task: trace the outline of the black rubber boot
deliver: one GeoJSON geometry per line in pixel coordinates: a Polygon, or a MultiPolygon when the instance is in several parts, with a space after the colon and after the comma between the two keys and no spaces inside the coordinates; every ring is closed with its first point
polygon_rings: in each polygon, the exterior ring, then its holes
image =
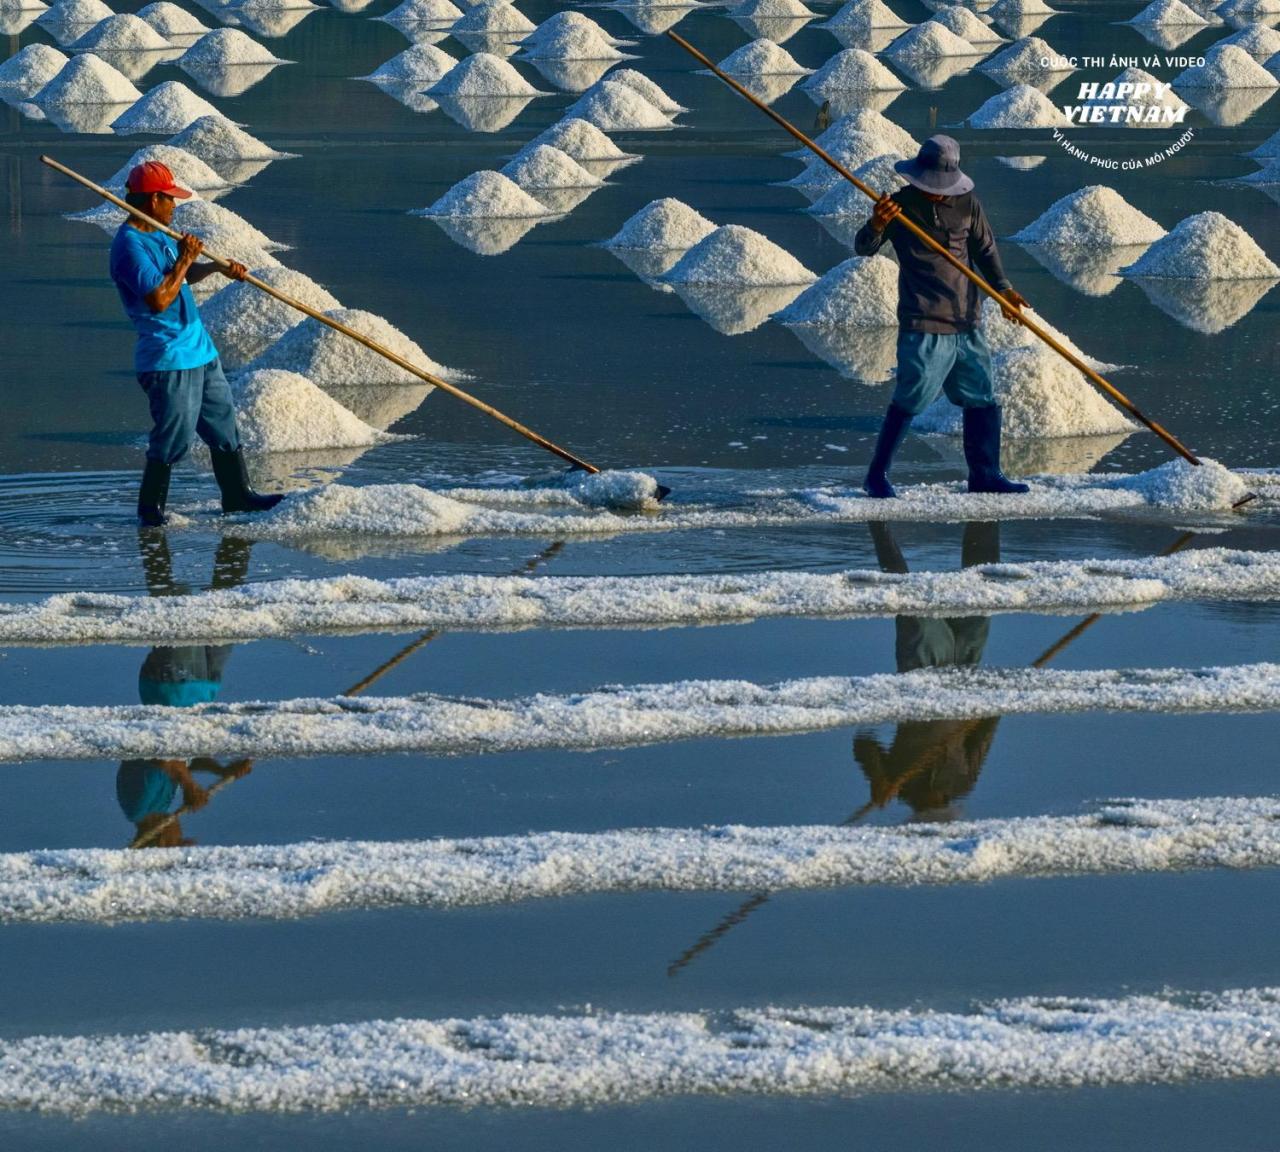
{"type": "Polygon", "coordinates": [[[963,440],[965,457],[969,469],[968,490],[975,493],[1020,494],[1029,492],[1028,485],[1009,480],[1001,471],[1000,460],[1002,410],[997,404],[985,407],[963,409],[963,440]]]}
{"type": "Polygon", "coordinates": [[[913,416],[894,404],[890,404],[883,422],[870,466],[863,484],[864,492],[875,498],[892,498],[896,496],[896,492],[888,480],[888,469],[895,453],[910,426],[913,416]]]}
{"type": "Polygon", "coordinates": [[[137,507],[137,514],[140,524],[146,527],[159,527],[166,522],[165,510],[170,480],[171,470],[170,465],[147,458],[140,488],[137,507]]]}
{"type": "Polygon", "coordinates": [[[231,451],[211,449],[212,467],[222,496],[222,510],[224,514],[267,510],[276,506],[284,497],[280,494],[259,494],[251,488],[243,453],[239,449],[231,451]]]}

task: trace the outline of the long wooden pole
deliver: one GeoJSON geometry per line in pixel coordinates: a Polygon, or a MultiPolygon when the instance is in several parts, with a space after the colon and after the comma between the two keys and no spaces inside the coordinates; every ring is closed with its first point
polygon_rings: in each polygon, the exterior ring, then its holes
{"type": "MultiPolygon", "coordinates": [[[[600,469],[557,445],[483,401],[414,364],[355,330],[297,299],[291,297],[252,275],[247,275],[244,280],[276,299],[352,339],[427,383],[442,390],[490,416],[532,442],[588,473],[598,473],[600,469]]],[[[96,193],[134,217],[175,239],[181,239],[180,233],[156,220],[95,183],[47,155],[40,155],[41,162],[96,193]]],[[[206,251],[205,255],[220,268],[226,270],[231,262],[206,251]]]]}
{"type": "MultiPolygon", "coordinates": [[[[1142,413],[1125,395],[1045,330],[1019,312],[1016,319],[1070,363],[1116,403],[1160,438],[1179,455],[1194,466],[1202,462],[1172,434],[1142,413]]],[[[673,31],[668,31],[667,35],[723,81],[758,108],[843,177],[875,202],[880,196],[812,140],[719,68],[694,46],[673,31]]],[[[946,259],[986,295],[997,302],[1007,313],[1013,310],[1001,294],[918,225],[904,214],[894,218],[914,234],[929,248],[946,259]]]]}

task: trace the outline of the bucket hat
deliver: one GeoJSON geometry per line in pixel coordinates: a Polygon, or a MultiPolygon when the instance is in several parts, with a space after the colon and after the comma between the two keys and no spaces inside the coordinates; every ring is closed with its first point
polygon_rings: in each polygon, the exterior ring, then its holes
{"type": "Polygon", "coordinates": [[[913,185],[927,192],[940,195],[958,195],[971,190],[974,186],[973,180],[961,171],[959,165],[959,146],[956,140],[946,135],[934,135],[922,144],[917,156],[911,159],[896,162],[893,168],[913,185]]]}

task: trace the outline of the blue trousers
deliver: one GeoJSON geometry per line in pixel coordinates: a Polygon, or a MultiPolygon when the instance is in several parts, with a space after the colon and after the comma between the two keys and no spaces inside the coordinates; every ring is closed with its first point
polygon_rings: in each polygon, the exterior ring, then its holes
{"type": "Polygon", "coordinates": [[[892,403],[913,416],[923,412],[943,391],[952,403],[963,408],[989,407],[995,404],[992,386],[990,353],[984,337],[975,329],[967,332],[944,334],[901,330],[897,342],[897,381],[892,403]]]}
{"type": "Polygon", "coordinates": [[[147,396],[153,423],[146,454],[148,459],[170,465],[177,463],[188,453],[197,434],[210,448],[233,451],[240,447],[233,398],[218,358],[200,368],[138,373],[138,380],[147,396]]]}

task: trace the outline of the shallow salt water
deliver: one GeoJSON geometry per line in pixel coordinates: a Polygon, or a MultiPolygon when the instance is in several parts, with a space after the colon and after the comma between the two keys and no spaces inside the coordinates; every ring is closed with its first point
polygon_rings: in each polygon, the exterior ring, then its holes
{"type": "MultiPolygon", "coordinates": [[[[727,337],[596,246],[652,201],[673,196],[712,221],[755,229],[820,277],[853,255],[780,182],[796,174],[794,142],[679,51],[609,8],[584,9],[613,37],[639,40],[630,64],[686,108],[677,131],[607,132],[620,150],[642,156],[564,217],[537,227],[499,256],[477,256],[410,214],[478,170],[499,170],[575,101],[567,92],[535,99],[498,133],[472,133],[439,111],[414,112],[361,77],[408,47],[378,0],[354,16],[325,7],[266,47],[291,64],[218,108],[256,138],[300,157],[255,171],[220,203],[289,249],[281,258],[349,307],[379,315],[437,360],[471,375],[462,386],[600,467],[645,471],[673,488],[670,511],[741,509],[767,490],[856,489],[891,386],[861,384],[776,321],[727,337]]],[[[286,919],[2,926],[6,977],[0,990],[0,1044],[43,1033],[69,1036],[556,1013],[704,1013],[809,1005],[967,1013],[976,1002],[1030,996],[1104,997],[1276,986],[1277,873],[1250,868],[795,891],[607,892],[466,909],[364,908],[286,919]]],[[[997,560],[1012,586],[1027,562],[1145,561],[1172,548],[1277,550],[1280,516],[1271,504],[1241,515],[1133,513],[982,525],[819,521],[593,537],[366,538],[337,534],[246,542],[218,530],[211,477],[192,464],[175,472],[169,552],[141,545],[131,519],[146,414],[129,366],[131,338],[103,269],[107,236],[63,220],[92,199],[37,163],[41,151],[92,175],[114,172],[146,139],[67,135],[8,109],[0,138],[7,265],[0,353],[9,369],[0,424],[0,600],[26,603],[77,590],[141,596],[290,578],[703,576],[714,579],[906,567],[914,577],[997,560]]],[[[445,757],[333,755],[261,760],[180,824],[204,846],[608,832],[623,828],[864,824],[926,830],[947,813],[974,820],[1077,816],[1105,797],[1180,799],[1274,796],[1275,713],[1010,715],[962,730],[929,720],[737,740],[706,738],[577,753],[555,748],[445,757]],[[898,779],[923,754],[941,766],[922,778],[898,779]]],[[[897,672],[900,647],[978,643],[983,667],[1061,669],[1190,669],[1276,660],[1277,604],[1196,596],[1090,617],[1091,606],[946,617],[780,618],[662,627],[535,627],[522,631],[390,630],[239,641],[225,656],[220,702],[335,697],[407,651],[352,702],[420,693],[493,700],[582,694],[607,685],[738,678],[755,683],[897,672]]],[[[317,1117],[182,1111],[66,1118],[0,1111],[0,1143],[17,1148],[97,1149],[176,1139],[189,1148],[676,1148],[714,1140],[728,1147],[835,1146],[855,1130],[868,1146],[982,1148],[1268,1148],[1280,1111],[1274,1079],[1007,1092],[923,1091],[856,1098],[683,1097],[588,1109],[363,1109],[317,1117]]],[[[1084,296],[1007,239],[1071,192],[1103,182],[1165,228],[1210,209],[1236,222],[1278,263],[1280,232],[1272,200],[1250,185],[1208,183],[1256,170],[1247,156],[1280,129],[1280,101],[1269,100],[1231,129],[1189,113],[1204,148],[1187,148],[1150,173],[1103,173],[1063,156],[1047,131],[953,129],[997,91],[976,71],[929,92],[909,86],[883,113],[916,140],[950,130],[992,219],[1011,278],[1043,317],[1100,360],[1131,366],[1108,377],[1199,452],[1237,467],[1280,467],[1272,349],[1280,298],[1261,280],[1220,330],[1182,323],[1126,278],[1105,296],[1084,296]],[[1048,155],[1036,169],[1011,170],[998,156],[1048,155]]],[[[551,502],[560,463],[447,395],[397,385],[353,387],[336,399],[366,420],[376,409],[413,440],[249,460],[265,487],[336,475],[344,485],[423,483],[437,490],[489,488],[492,503],[532,476],[551,502]]],[[[0,852],[125,846],[136,832],[115,797],[119,760],[6,764],[0,775],[0,852]]],[[[136,706],[148,645],[0,647],[0,705],[136,706]]],[[[1128,474],[1160,465],[1169,455],[1150,434],[1007,450],[1009,470],[1087,468],[1128,474]]],[[[1145,53],[1130,4],[1107,2],[1053,16],[1037,34],[1059,50],[1145,53]]],[[[958,440],[910,436],[894,480],[936,484],[963,476],[958,440]]],[[[716,9],[690,11],[676,29],[717,61],[752,39],[716,9]]],[[[842,45],[810,25],[785,44],[804,68],[819,68],[842,45]]],[[[1119,157],[1153,150],[1165,132],[1099,133],[1096,151],[1119,157]]],[[[815,102],[796,89],[773,106],[812,132],[815,102]]],[[[1077,80],[1114,80],[1110,66],[1069,76],[1049,99],[1066,103],[1077,80]]],[[[1177,51],[1201,54],[1229,29],[1198,32],[1177,51]]],[[[558,6],[529,0],[519,10],[541,24],[558,6]]],[[[912,0],[893,8],[914,23],[929,13],[912,0]]],[[[186,79],[167,62],[146,83],[186,79]]],[[[35,26],[14,47],[50,40],[35,26]]]]}

